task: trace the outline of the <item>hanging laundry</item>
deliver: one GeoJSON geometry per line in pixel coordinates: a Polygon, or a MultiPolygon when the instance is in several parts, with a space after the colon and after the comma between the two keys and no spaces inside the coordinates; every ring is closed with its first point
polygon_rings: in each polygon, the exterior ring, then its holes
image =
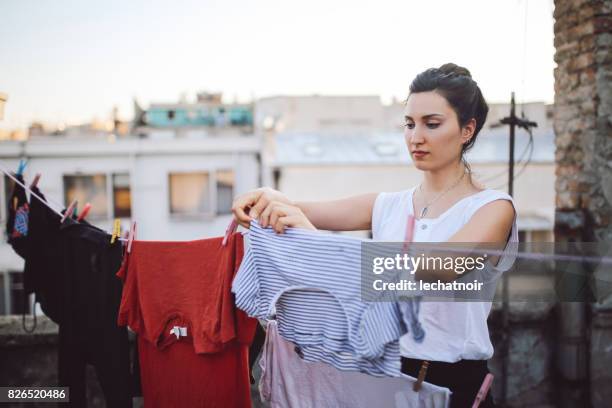
{"type": "Polygon", "coordinates": [[[297,344],[306,361],[324,361],[343,370],[356,370],[376,376],[400,376],[399,338],[406,330],[397,302],[365,302],[361,300],[361,240],[353,237],[289,228],[281,235],[275,233],[271,228],[262,229],[256,221],[251,221],[249,234],[250,245],[233,285],[237,306],[252,316],[269,320],[275,314],[279,324],[279,332],[285,338],[297,344]]]}
{"type": "MultiPolygon", "coordinates": [[[[12,193],[7,202],[7,216],[6,230],[8,242],[13,248],[16,253],[23,258],[27,256],[26,249],[26,243],[28,231],[29,206],[24,188],[20,185],[14,182],[14,187],[12,193]]],[[[24,177],[20,174],[13,175],[22,183],[24,183],[24,177]]]]}
{"type": "MultiPolygon", "coordinates": [[[[62,280],[63,257],[62,244],[59,233],[60,225],[60,216],[38,199],[32,197],[30,205],[27,245],[29,256],[25,256],[24,277],[24,289],[26,294],[35,293],[36,300],[40,305],[43,312],[56,323],[61,324],[62,280]]],[[[44,200],[45,197],[36,186],[32,191],[44,200]]]]}
{"type": "Polygon", "coordinates": [[[143,394],[145,408],[166,407],[251,407],[248,354],[258,322],[236,308],[230,285],[243,257],[243,236],[239,233],[232,234],[226,246],[221,245],[222,237],[183,242],[132,241],[131,253],[126,252],[120,270],[116,273],[125,283],[118,319],[118,325],[126,325],[139,334],[139,351],[143,394]]]}
{"type": "Polygon", "coordinates": [[[333,408],[340,407],[363,408],[377,407],[384,408],[445,408],[449,406],[451,393],[449,389],[424,382],[418,392],[413,391],[413,386],[417,379],[402,374],[400,378],[378,378],[357,372],[341,371],[331,365],[319,362],[309,362],[302,360],[294,350],[294,345],[281,337],[278,332],[277,321],[270,320],[267,325],[266,339],[260,361],[261,373],[259,387],[262,400],[270,403],[271,408],[333,408]]]}
{"type": "Polygon", "coordinates": [[[62,251],[61,290],[62,299],[60,309],[59,344],[59,367],[58,374],[60,386],[70,386],[70,405],[76,407],[86,407],[86,395],[85,372],[86,364],[90,364],[94,367],[108,407],[131,407],[133,391],[131,387],[130,350],[127,329],[116,325],[117,314],[121,299],[122,283],[115,275],[121,264],[123,252],[121,242],[110,243],[111,236],[103,230],[84,222],[78,223],[68,218],[60,227],[59,236],[62,251]]]}

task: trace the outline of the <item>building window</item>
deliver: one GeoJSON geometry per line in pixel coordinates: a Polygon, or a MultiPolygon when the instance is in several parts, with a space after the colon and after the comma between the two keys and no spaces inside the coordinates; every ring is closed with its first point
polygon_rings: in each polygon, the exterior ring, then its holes
{"type": "Polygon", "coordinates": [[[174,110],[171,110],[167,111],[167,116],[168,120],[172,121],[175,117],[175,112],[174,110]]]}
{"type": "Polygon", "coordinates": [[[19,272],[9,272],[10,291],[9,295],[10,299],[10,307],[9,314],[13,314],[17,315],[25,313],[30,313],[30,306],[28,301],[25,301],[25,295],[23,277],[23,273],[19,272]]]}
{"type": "MultiPolygon", "coordinates": [[[[9,201],[12,194],[15,183],[12,179],[5,175],[4,174],[3,193],[2,202],[3,204],[0,210],[0,223],[4,225],[8,216],[7,211],[10,204],[9,201]]],[[[3,239],[6,240],[6,233],[5,228],[3,228],[4,234],[3,239]]]]}
{"type": "Polygon", "coordinates": [[[109,218],[108,200],[107,191],[107,178],[105,174],[96,174],[94,175],[66,175],[63,177],[64,185],[64,195],[65,205],[68,206],[74,199],[78,200],[78,209],[81,210],[86,203],[90,203],[92,207],[87,218],[109,218]]]}
{"type": "Polygon", "coordinates": [[[211,213],[210,187],[209,174],[206,172],[195,172],[191,173],[171,173],[169,177],[170,213],[174,215],[202,215],[211,213]]]}
{"type": "Polygon", "coordinates": [[[78,199],[78,209],[80,212],[87,202],[92,206],[87,217],[91,219],[126,218],[131,217],[131,199],[130,178],[128,173],[121,173],[119,174],[69,175],[64,175],[64,195],[65,205],[68,206],[74,199],[78,199]]]}
{"type": "Polygon", "coordinates": [[[113,204],[114,218],[131,218],[131,195],[129,174],[113,174],[113,204]]]}
{"type": "Polygon", "coordinates": [[[6,315],[7,313],[7,305],[8,295],[5,283],[5,274],[0,272],[0,315],[6,315]]]}
{"type": "Polygon", "coordinates": [[[31,306],[29,296],[26,302],[24,289],[23,276],[23,272],[0,272],[0,315],[19,315],[25,313],[31,313],[31,306]]]}
{"type": "Polygon", "coordinates": [[[231,214],[234,191],[234,172],[230,170],[222,170],[216,172],[217,205],[217,214],[231,214]]]}

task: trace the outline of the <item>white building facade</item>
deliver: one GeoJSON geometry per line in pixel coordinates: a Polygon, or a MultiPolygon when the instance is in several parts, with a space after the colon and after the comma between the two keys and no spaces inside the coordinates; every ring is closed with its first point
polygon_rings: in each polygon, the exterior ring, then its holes
{"type": "MultiPolygon", "coordinates": [[[[79,212],[88,201],[93,206],[86,220],[111,232],[114,218],[121,218],[123,231],[127,230],[132,220],[137,222],[137,239],[166,241],[198,239],[223,235],[231,219],[231,204],[234,196],[259,186],[261,142],[258,137],[252,135],[216,138],[166,140],[130,139],[110,141],[106,139],[90,140],[42,138],[25,142],[0,142],[0,162],[4,170],[16,171],[20,158],[29,160],[24,175],[28,186],[37,172],[42,175],[38,185],[56,210],[61,210],[75,199],[79,200],[79,212]]],[[[0,244],[0,284],[4,296],[0,312],[14,313],[10,292],[19,285],[19,275],[23,269],[23,261],[6,242],[6,236],[0,244]]],[[[3,176],[0,190],[1,202],[5,203],[11,189],[8,177],[3,176]]],[[[3,203],[0,213],[0,222],[5,225],[8,212],[3,203]]]]}

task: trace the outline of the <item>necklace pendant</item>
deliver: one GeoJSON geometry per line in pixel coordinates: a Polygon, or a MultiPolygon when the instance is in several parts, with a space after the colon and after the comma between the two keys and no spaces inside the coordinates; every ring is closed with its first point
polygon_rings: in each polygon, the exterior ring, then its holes
{"type": "Polygon", "coordinates": [[[428,208],[429,207],[425,207],[421,210],[420,217],[421,218],[422,218],[427,214],[428,208]]]}

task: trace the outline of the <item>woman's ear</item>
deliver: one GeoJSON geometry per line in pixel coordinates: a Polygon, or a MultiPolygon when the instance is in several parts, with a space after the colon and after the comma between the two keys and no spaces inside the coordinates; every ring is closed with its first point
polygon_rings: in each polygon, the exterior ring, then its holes
{"type": "Polygon", "coordinates": [[[462,144],[465,144],[469,142],[469,141],[473,136],[475,131],[476,125],[476,121],[473,117],[464,127],[463,125],[461,139],[462,144]]]}

